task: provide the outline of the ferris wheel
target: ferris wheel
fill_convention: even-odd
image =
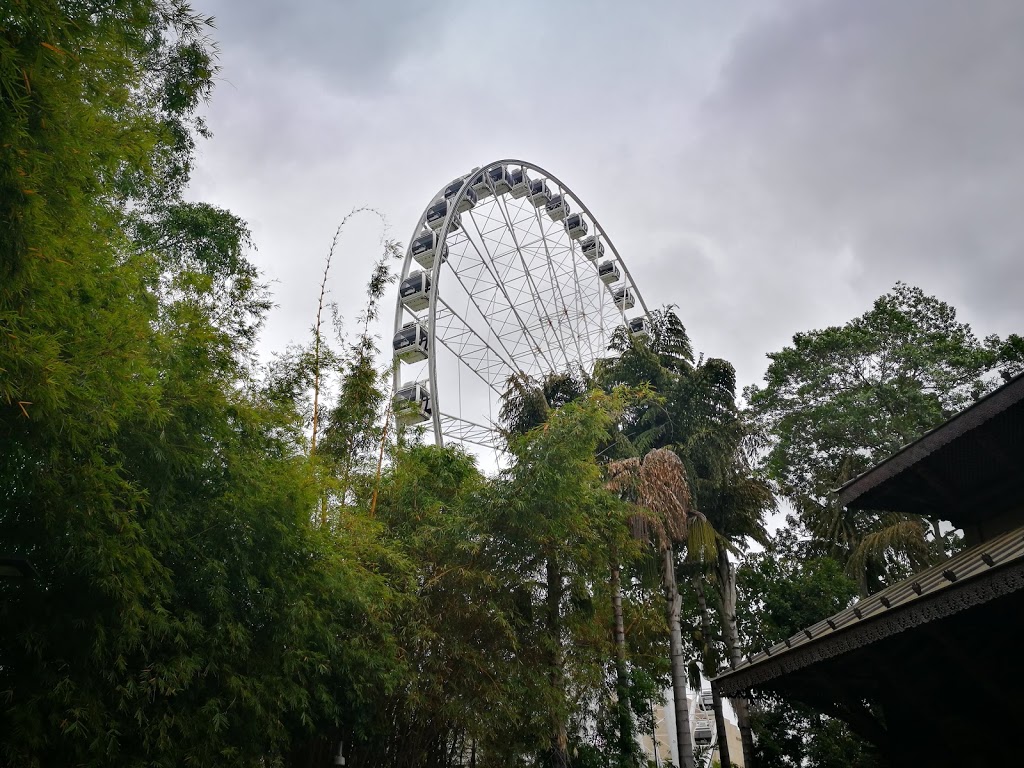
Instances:
[[[607,357],[609,341],[618,327],[637,337],[649,334],[647,307],[623,260],[593,214],[563,182],[533,163],[502,159],[471,171],[442,188],[420,216],[406,252],[396,304],[393,345],[395,418],[400,428],[420,424],[433,432],[435,444],[464,443],[495,449],[501,444],[496,426],[502,396],[511,377],[524,374],[536,378],[580,366],[588,372],[599,358]]]

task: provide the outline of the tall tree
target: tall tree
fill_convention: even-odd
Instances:
[[[764,465],[784,496],[794,505],[801,521],[826,548],[849,565],[865,595],[945,554],[937,521],[883,511],[854,513],[841,507],[829,492],[926,432],[997,384],[996,370],[1007,374],[1021,367],[1020,337],[977,339],[967,324],[958,321],[954,307],[913,287],[900,283],[876,301],[869,311],[843,325],[794,335],[793,345],[771,355],[764,387],[750,386],[744,393],[758,428],[772,440]]]
[[[622,572],[622,558],[628,558],[635,547],[628,537],[624,528],[609,526],[606,530],[609,564],[608,584],[612,613],[612,634],[614,645],[615,694],[613,708],[615,712],[615,739],[619,766],[634,766],[638,758],[638,747],[634,733],[633,700],[628,659],[623,605]],[[501,417],[511,438],[544,424],[553,409],[561,407],[582,397],[591,385],[591,380],[585,371],[575,368],[567,371],[552,373],[537,381],[522,375],[512,378],[503,399]],[[599,453],[604,456],[614,445],[602,446]]]
[[[705,476],[701,486],[701,509],[716,533],[713,550],[702,564],[711,571],[707,582],[712,585],[722,632],[721,636],[730,666],[738,665],[742,654],[737,614],[737,570],[731,556],[746,550],[750,540],[766,546],[769,539],[763,523],[766,514],[775,508],[775,498],[770,486],[753,472],[741,435],[735,423],[723,431],[733,436],[732,447],[733,455],[718,453],[713,470]],[[753,763],[754,747],[747,700],[739,697],[732,700],[740,732],[745,762]],[[702,639],[707,651],[705,672],[710,678],[717,673],[717,654],[710,651],[716,639],[706,633],[714,624],[703,615],[708,602],[699,594],[698,599],[705,635]],[[716,713],[721,721],[721,703],[715,701]],[[734,406],[725,411],[737,416]],[[698,585],[699,593],[703,593],[703,585]]]
[[[536,607],[542,618],[549,696],[546,712],[550,728],[549,743],[544,751],[544,764],[560,768],[569,764],[568,755],[570,707],[567,695],[566,636],[572,627],[570,606],[588,611],[593,586],[609,569],[606,529],[617,524],[614,499],[603,489],[596,457],[598,445],[607,440],[611,428],[622,407],[621,396],[593,392],[553,409],[542,389],[539,401],[534,396],[538,388],[524,388],[525,397],[513,391],[503,410],[507,423],[520,426],[510,433],[509,447],[513,457],[512,466],[503,474],[496,489],[500,496],[493,507],[500,517],[500,528],[511,553],[518,553],[523,574],[543,570],[542,603]],[[520,432],[529,422],[520,415],[535,412],[547,417],[540,427]],[[580,631],[593,622],[583,622]]]
[[[5,7],[0,52],[0,548],[30,557],[39,575],[35,585],[0,585],[0,762],[5,765],[166,766],[188,764],[249,765],[278,758],[309,724],[338,716],[332,686],[365,684],[358,648],[340,617],[358,615],[369,640],[379,577],[353,556],[335,557],[308,523],[312,487],[296,448],[296,417],[289,403],[266,397],[251,371],[252,347],[269,302],[247,255],[248,230],[228,212],[182,199],[196,137],[205,132],[195,110],[210,90],[214,71],[208,21],[177,0],[115,0],[104,4],[42,0]],[[354,662],[333,676],[331,666],[346,656]]]
[[[361,704],[371,715],[361,728],[346,728],[347,758],[354,765],[399,766],[460,766],[472,743],[490,739],[492,735],[516,733],[508,724],[521,719],[520,708],[537,702],[517,701],[521,688],[515,684],[514,667],[530,658],[530,650],[517,647],[515,595],[521,586],[515,569],[505,568],[481,511],[485,485],[471,458],[457,449],[418,445],[397,448],[383,474],[374,524],[380,526],[381,543],[397,555],[389,568],[399,592],[390,627],[400,662],[386,688],[370,693]],[[349,510],[338,518],[365,522],[366,511]],[[523,745],[516,734],[513,746]]]
[[[747,539],[764,540],[763,520],[765,512],[774,506],[774,497],[765,483],[752,474],[744,447],[748,432],[736,403],[735,368],[725,360],[711,358],[694,360],[685,328],[670,307],[653,313],[650,341],[638,341],[621,334],[614,340],[622,354],[598,368],[598,380],[606,384],[648,385],[659,395],[628,410],[622,428],[622,439],[641,451],[657,447],[668,447],[682,459],[693,494],[695,510],[705,513],[711,529],[718,531],[714,546],[702,551],[709,567],[700,570],[699,578],[714,586],[714,607],[720,614],[724,645],[731,659],[737,658],[739,648],[735,616],[735,571],[728,552],[745,548]],[[753,745],[744,700],[736,700],[733,704],[738,716],[745,757],[752,762]],[[709,628],[713,624],[702,613],[701,623]],[[703,648],[707,651],[713,639],[705,636]],[[713,659],[713,654],[704,653],[705,661]],[[722,720],[720,702],[716,714]]]
[[[691,499],[684,466],[677,455],[665,449],[653,449],[641,459],[625,459],[612,462],[607,467],[610,488],[632,500],[649,514],[634,516],[631,522],[641,539],[649,537],[657,544],[661,559],[663,593],[666,601],[666,618],[669,627],[673,693],[677,739],[681,764],[686,768],[694,768],[693,744],[689,723],[686,663],[683,654],[681,623],[681,598],[676,580],[676,546],[687,541],[690,527]]]

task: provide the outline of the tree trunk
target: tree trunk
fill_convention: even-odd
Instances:
[[[718,667],[711,650],[712,632],[709,610],[701,577],[694,577],[693,582],[698,601],[705,650],[704,659],[704,670],[709,679],[716,677],[718,672]],[[724,768],[728,768],[732,765],[721,698],[717,686],[712,686],[713,706],[715,717],[720,765]]]
[[[621,764],[632,766],[634,762],[635,744],[630,706],[629,688],[621,592],[621,572],[617,557],[613,555],[610,582],[614,622],[615,657],[617,710],[619,731],[618,738]]]
[[[558,693],[560,702],[564,700],[564,678],[561,629],[561,601],[563,590],[562,577],[559,564],[554,556],[548,556],[546,564],[546,613],[547,633],[551,644],[550,677],[552,689]],[[554,768],[568,768],[567,733],[564,706],[560,706],[554,714],[552,725],[552,738],[549,750],[549,767]]]
[[[683,652],[680,621],[681,607],[681,600],[676,581],[674,548],[668,547],[663,551],[662,580],[666,604],[666,612],[670,633],[670,654],[677,741],[681,768],[695,768],[694,758],[689,719],[687,695],[687,677]]]
[[[730,666],[734,668],[739,664],[742,658],[741,654],[736,612],[736,570],[723,546],[719,545],[717,561],[718,588],[721,608],[724,640],[729,654]],[[744,765],[748,768],[754,768],[753,742],[748,703],[745,698],[734,698],[730,700],[737,717],[742,746]]]

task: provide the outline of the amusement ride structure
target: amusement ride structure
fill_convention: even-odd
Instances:
[[[394,367],[396,418],[401,427],[421,423],[432,431],[435,444],[466,443],[493,449],[501,447],[495,427],[502,397],[511,377],[523,374],[536,379],[580,366],[589,372],[597,359],[608,356],[609,341],[618,327],[634,335],[648,334],[648,309],[622,258],[590,209],[558,178],[530,162],[503,159],[475,169],[444,186],[421,214],[406,252],[396,304],[393,348],[397,361]]]

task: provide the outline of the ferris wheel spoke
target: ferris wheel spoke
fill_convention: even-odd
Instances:
[[[501,448],[498,430],[494,427],[489,427],[463,418],[441,413],[440,418],[444,433],[452,440],[474,444],[484,448],[493,449]]]
[[[435,329],[439,326],[439,319],[443,324],[435,334],[437,341],[443,345],[459,359],[466,363],[468,368],[500,397],[504,391],[498,387],[518,372],[514,363],[501,357],[492,346],[443,299],[439,295],[438,300],[444,310],[435,317]]]
[[[545,220],[538,208],[534,213],[534,224],[538,231],[538,238],[534,249],[536,265],[546,277],[548,286],[547,291],[550,303],[550,307],[545,319],[562,340],[566,352],[565,369],[581,359],[581,351],[569,325],[570,307],[565,298],[565,291],[562,285],[563,280],[554,260],[554,245],[545,229]]]
[[[518,257],[519,263],[522,267],[525,278],[525,283],[530,285],[532,301],[534,305],[537,320],[543,325],[545,314],[540,304],[541,294],[531,271],[527,263],[514,226],[508,212],[507,202],[499,199],[495,204],[502,212],[509,229],[513,242],[515,254],[512,258]],[[555,337],[565,362],[568,362],[569,358],[560,336],[556,332]],[[545,338],[549,335],[544,331]]]
[[[550,288],[543,279],[543,274],[538,274],[536,249],[523,245],[523,236],[531,233],[524,229],[521,224],[509,231],[514,245],[506,255],[506,262],[503,274],[505,278],[514,288],[514,300],[521,303],[524,296],[529,296],[533,311],[527,322],[533,325],[550,346],[552,337],[560,352],[563,348],[561,338],[554,333],[554,328],[544,320],[552,314],[547,306],[547,298],[550,293]],[[551,370],[562,367],[565,359],[564,353],[561,360],[553,356]]]
[[[450,270],[468,297],[470,302],[473,306],[480,317],[486,321],[487,315],[481,308],[474,292],[468,287],[459,272],[454,268]],[[495,338],[509,363],[510,368],[514,374],[516,370],[516,356],[511,353],[505,346],[503,341],[500,336],[495,335]],[[445,306],[454,314],[456,313],[446,302]],[[471,326],[463,320],[467,328]],[[476,282],[479,284],[479,277]]]
[[[550,367],[552,363],[544,353],[543,348],[535,339],[528,325],[524,320],[516,304],[509,295],[506,288],[504,276],[499,276],[494,257],[471,209],[469,213],[469,218],[472,222],[483,247],[483,253],[466,231],[467,238],[473,246],[482,262],[485,266],[499,288],[508,308],[514,316],[521,330],[529,339],[527,344],[538,367],[543,367],[540,358],[544,357],[544,363]]]
[[[571,283],[572,305],[572,313],[568,313],[568,302],[566,302],[565,314],[570,330],[579,345],[580,339],[587,348],[588,357],[580,361],[588,363],[595,358],[592,335],[589,331],[591,309],[584,300],[582,290],[584,281],[588,282],[593,273],[588,277],[581,276],[577,264],[576,244],[570,240],[567,245],[555,244],[551,245],[552,264],[557,274]],[[563,195],[566,191],[559,189]]]
[[[482,321],[486,323],[493,334],[501,339],[506,346],[510,343],[514,349],[509,349],[509,354],[517,364],[521,364],[524,349],[536,359],[537,350],[531,349],[528,341],[523,340],[519,323],[512,320],[511,308],[495,311],[495,304],[499,295],[505,288],[501,276],[494,274],[486,268],[487,264],[479,252],[479,247],[469,238],[460,235],[459,244],[469,243],[477,253],[475,260],[469,252],[464,252],[454,259],[450,260],[451,269],[458,275],[467,294],[479,297],[475,307],[480,315]],[[516,333],[509,333],[509,328],[515,329]]]
[[[567,307],[561,283],[555,273],[552,256],[541,213],[539,208],[535,208],[535,217],[541,237],[545,254],[545,258],[551,281],[561,303],[561,308],[555,301],[557,313],[567,313]],[[576,347],[577,354],[576,361],[580,360],[584,357],[578,341],[570,327],[569,332]],[[558,328],[564,328],[563,324],[559,321]],[[572,362],[567,359],[567,367]]]
[[[586,364],[588,360],[584,353],[579,331],[579,323],[585,323],[584,309],[577,300],[577,274],[573,262],[574,256],[571,242],[565,246],[558,242],[561,231],[554,231],[556,223],[544,225],[542,232],[547,246],[546,254],[548,263],[558,287],[559,297],[561,304],[561,319],[563,326],[572,339],[577,351],[576,363]],[[565,284],[572,283],[571,287]]]
[[[570,259],[572,263],[573,279],[573,285],[575,292],[576,305],[581,319],[581,330],[586,329],[589,324],[582,293],[579,273],[575,256],[575,246],[570,243]],[[583,336],[588,346],[589,360],[594,360],[595,356],[592,337],[590,333],[580,333],[579,335]]]

